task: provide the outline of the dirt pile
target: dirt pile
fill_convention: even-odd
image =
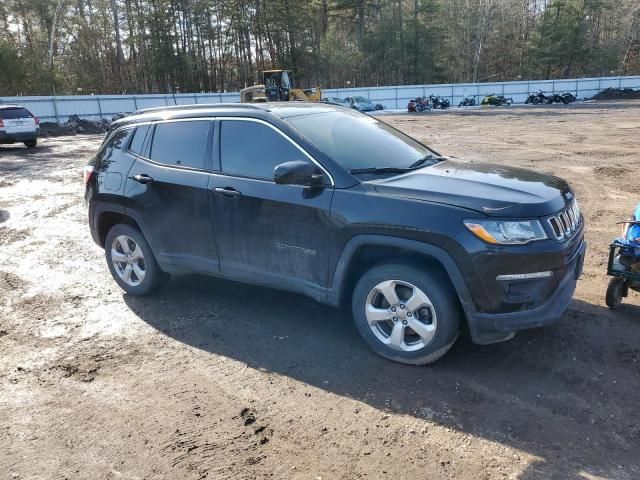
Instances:
[[[631,88],[608,88],[591,97],[594,100],[604,100],[627,99],[640,99],[640,90],[635,90]]]
[[[44,122],[40,124],[41,132],[41,136],[49,137],[50,136],[60,136],[82,134],[96,134],[108,132],[110,122],[104,119],[97,121],[82,119],[76,115],[71,115],[67,122],[60,124],[53,122]]]

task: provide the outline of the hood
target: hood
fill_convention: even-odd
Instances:
[[[477,211],[490,216],[511,217],[539,217],[549,215],[563,208],[573,196],[567,183],[560,178],[524,169],[486,163],[476,163],[448,159],[435,165],[427,167],[399,176],[373,182],[375,190],[383,194],[458,206]]]

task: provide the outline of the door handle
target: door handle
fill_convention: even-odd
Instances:
[[[154,180],[153,178],[146,174],[137,174],[130,177],[130,178],[139,183],[144,184],[152,183]]]
[[[220,194],[228,198],[235,198],[241,196],[241,192],[238,191],[231,187],[227,187],[223,188],[219,187],[217,187],[213,190],[218,194]]]

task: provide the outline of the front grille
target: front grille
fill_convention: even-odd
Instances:
[[[557,240],[564,240],[572,237],[580,228],[582,220],[580,209],[577,202],[573,201],[569,206],[548,219],[547,220],[551,227],[554,235]]]

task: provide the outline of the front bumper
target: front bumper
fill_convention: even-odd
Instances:
[[[473,303],[462,302],[467,317],[470,332],[473,342],[480,344],[488,344],[510,339],[519,330],[542,326],[556,321],[560,319],[568,307],[574,294],[578,279],[582,272],[586,248],[586,244],[583,240],[579,247],[568,261],[562,277],[557,284],[552,295],[532,309],[505,313],[482,313],[477,311]]]

